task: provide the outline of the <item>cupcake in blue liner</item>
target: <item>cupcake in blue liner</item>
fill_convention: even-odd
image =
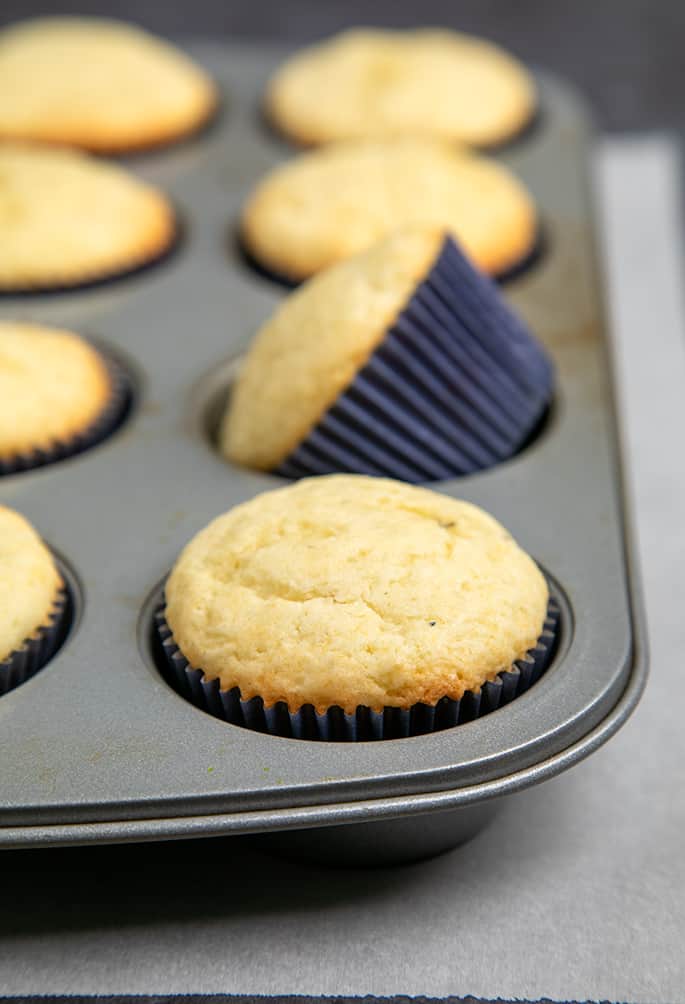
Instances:
[[[560,610],[544,576],[498,522],[477,507],[424,489],[384,479],[339,475],[309,479],[259,496],[216,519],[186,546],[165,585],[165,598],[155,615],[154,630],[160,667],[173,686],[196,706],[232,724],[277,736],[328,741],[364,741],[421,735],[472,721],[515,699],[537,681],[553,659]]]
[[[47,663],[61,645],[69,626],[69,599],[66,587],[50,552],[27,521],[19,513],[0,505],[0,552],[3,556],[0,571],[0,695],[5,694],[32,676]]]
[[[118,363],[72,332],[19,322],[0,322],[0,476],[13,474],[56,462],[89,449],[110,435],[124,420],[131,404],[131,388],[126,374]]]
[[[514,455],[527,442],[542,419],[553,395],[554,373],[548,354],[502,297],[495,283],[476,269],[444,231],[417,227],[399,231],[370,250],[328,269],[290,295],[258,333],[246,357],[218,433],[222,454],[235,463],[295,478],[313,474],[349,472],[396,477],[409,482],[440,480],[486,469]]]

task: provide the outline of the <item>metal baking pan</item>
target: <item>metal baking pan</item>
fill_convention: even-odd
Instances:
[[[639,593],[625,509],[588,180],[590,126],[577,97],[555,79],[539,75],[542,112],[535,127],[497,155],[529,184],[541,211],[544,251],[532,266],[505,286],[506,294],[552,353],[559,377],[555,403],[540,435],[522,454],[490,471],[433,486],[491,510],[552,577],[562,601],[562,629],[554,664],[534,687],[512,703],[474,722],[424,737],[342,745],[271,737],[226,724],[198,710],[171,689],[157,670],[151,646],[151,617],[165,577],[183,545],[214,516],[283,480],[230,467],[213,449],[210,432],[241,351],[286,291],[248,266],[235,240],[239,209],[257,177],[292,151],[267,130],[259,115],[259,94],[283,50],[204,44],[188,47],[219,81],[226,99],[217,123],[190,143],[130,160],[130,167],[171,194],[184,225],[181,246],[166,262],[127,279],[78,292],[1,299],[0,314],[70,327],[95,339],[127,365],[135,383],[136,402],[128,424],[98,448],[56,465],[0,479],[0,500],[27,515],[69,570],[75,621],[67,642],[45,670],[0,699],[0,847],[12,847],[254,833],[286,852],[369,861],[417,858],[457,844],[481,827],[503,797],[564,770],[597,748],[623,723],[638,701],[646,676],[646,653]]]

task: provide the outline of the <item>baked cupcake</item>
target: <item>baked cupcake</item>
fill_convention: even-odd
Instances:
[[[37,291],[75,286],[119,275],[155,260],[170,248],[175,238],[176,228],[174,212],[169,202],[157,189],[140,181],[124,169],[74,151],[58,150],[9,143],[0,145],[0,292]]]
[[[175,47],[134,26],[111,20],[93,18],[59,17],[25,21],[0,31],[0,137],[69,145],[99,152],[118,153],[170,142],[195,131],[210,117],[217,103],[216,88],[206,73]]]
[[[400,226],[412,224],[443,226],[450,230],[476,265],[491,275],[500,276],[521,265],[531,254],[536,246],[538,226],[535,204],[524,186],[508,169],[493,160],[431,140],[413,139],[342,143],[302,155],[276,168],[255,187],[242,212],[241,231],[245,251],[264,269],[287,280],[298,281],[365,249]]]
[[[50,552],[27,521],[15,511],[0,505],[0,694],[4,694],[40,669],[54,653],[61,642],[64,630],[66,597],[63,581]]]
[[[443,230],[411,228],[395,233],[369,250],[325,270],[288,296],[258,333],[247,354],[219,429],[219,449],[232,463],[293,477],[346,471],[396,477],[412,482],[443,479],[484,469],[513,455],[526,443],[544,414],[553,392],[553,370],[545,351],[505,302],[495,284],[476,270]]]
[[[128,404],[128,389],[123,373],[114,362],[105,360],[99,352],[83,339],[71,332],[18,322],[0,321],[0,475],[33,468],[79,452],[96,443],[110,433],[122,419]]]
[[[485,711],[494,689],[504,696],[503,676],[517,679],[512,697],[541,672],[551,651],[547,625],[550,600],[546,577],[495,519],[471,504],[391,480],[349,476],[310,479],[256,497],[216,519],[185,547],[165,586],[165,606],[157,621],[167,656],[177,673],[177,683],[199,704],[234,723],[275,733],[309,738],[368,739],[413,734],[458,723],[461,704],[469,704],[470,718]]]
[[[352,29],[295,54],[279,69],[268,86],[265,102],[267,114],[273,125],[297,143],[322,144],[343,139],[376,138],[420,134],[482,147],[500,144],[518,134],[531,120],[536,110],[536,91],[532,75],[513,57],[489,42],[453,31],[429,29],[406,31]]]

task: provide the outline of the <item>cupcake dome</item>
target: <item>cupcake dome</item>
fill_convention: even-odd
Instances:
[[[0,291],[37,290],[73,286],[123,273],[157,258],[169,248],[175,236],[175,220],[173,210],[164,196],[154,188],[141,182],[121,167],[99,161],[74,151],[48,149],[7,143],[0,146]]]
[[[58,602],[62,581],[52,556],[28,522],[19,513],[0,505],[0,670],[11,656],[19,651],[32,636],[48,625],[51,614]],[[2,675],[0,671],[0,691],[4,690]]]
[[[385,479],[336,476],[310,479],[259,496],[216,519],[185,547],[166,584],[166,619],[176,645],[192,668],[202,670],[206,680],[217,679],[222,692],[238,688],[243,701],[259,696],[267,707],[282,702],[291,714],[310,704],[319,715],[334,706],[349,714],[361,706],[377,711],[458,699],[508,670],[535,645],[544,629],[549,597],[546,581],[534,563],[496,520],[471,504]]]
[[[322,144],[342,139],[424,134],[477,146],[497,145],[517,134],[531,119],[537,106],[533,78],[519,62],[497,46],[477,38],[446,30],[397,31],[360,29],[348,31],[295,54],[272,78],[266,94],[266,110],[274,125],[296,142],[307,144]]]
[[[107,367],[99,353],[85,341],[71,332],[18,322],[0,321],[0,472],[7,472],[17,467],[31,466],[30,458],[38,453],[48,456],[60,446],[67,448],[87,434],[109,409],[113,398],[113,386]],[[26,464],[20,462],[27,457]]]
[[[94,151],[120,152],[172,141],[196,129],[208,118],[216,104],[216,89],[205,73],[175,47],[133,26],[109,20],[91,18],[63,17],[35,19],[0,31],[0,138],[28,140],[69,145]]]
[[[294,282],[363,250],[401,226],[417,224],[447,227],[478,267],[495,276],[506,273],[528,257],[536,245],[538,224],[534,202],[523,185],[508,169],[493,160],[429,139],[411,139],[341,143],[302,155],[276,168],[257,185],[243,209],[241,229],[244,248],[262,268]]]
[[[443,230],[408,227],[361,254],[324,271],[287,297],[258,333],[244,361],[219,430],[219,445],[226,458],[240,465],[277,472],[289,477],[342,471],[398,477],[406,481],[436,480],[485,468],[512,455],[524,444],[543,414],[552,394],[553,370],[546,353],[504,301],[495,284],[477,272]]]

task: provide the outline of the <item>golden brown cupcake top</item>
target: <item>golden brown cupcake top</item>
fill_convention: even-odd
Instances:
[[[141,181],[122,167],[74,151],[0,142],[0,290],[41,289],[76,285],[132,269],[160,255],[169,247],[175,236],[175,217],[170,203],[157,189]]]
[[[413,138],[339,143],[301,155],[275,168],[255,186],[242,213],[242,237],[247,250],[266,270],[297,281],[366,248],[402,226],[417,224],[446,227],[478,267],[495,276],[520,263],[534,248],[538,220],[533,200],[523,184],[505,167],[494,160],[434,140]]]
[[[5,460],[40,449],[48,450],[59,443],[67,443],[92,425],[107,406],[111,393],[111,386],[106,367],[99,353],[80,337],[70,332],[21,322],[0,321],[0,459]]]
[[[98,152],[120,152],[171,141],[193,131],[211,115],[217,100],[215,87],[205,72],[175,47],[137,27],[108,19],[68,17],[54,17],[21,22],[0,32],[0,137],[71,145]]]
[[[535,86],[531,75],[519,61],[499,47],[484,40],[449,30],[427,29],[400,31],[371,29],[352,29],[296,53],[275,73],[266,93],[266,111],[276,126],[296,142],[307,144],[323,144],[339,140],[424,135],[481,147],[501,143],[520,131],[530,121],[536,106]]]
[[[508,669],[536,643],[543,629],[548,599],[546,581],[534,563],[495,519],[470,503],[390,480],[350,475],[311,478],[259,496],[218,517],[185,547],[166,585],[166,618],[184,658],[227,691],[238,686],[243,700],[260,695],[267,705],[284,700],[292,712],[310,702],[320,713],[335,704],[350,713],[360,704],[376,709],[434,703],[444,696],[457,699]]]

